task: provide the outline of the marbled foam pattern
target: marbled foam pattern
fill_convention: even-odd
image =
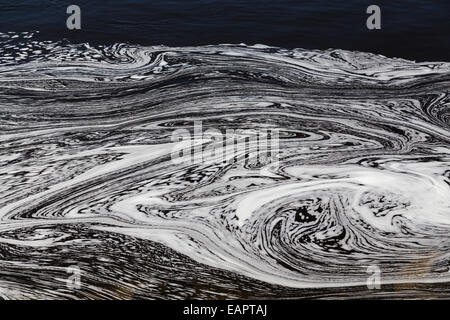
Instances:
[[[121,44],[108,47],[32,41],[32,34],[0,34],[0,295],[5,298],[157,298],[338,297],[376,296],[381,297],[449,297],[450,265],[450,63],[418,63],[360,52],[289,50],[265,46],[228,45],[178,48],[133,46]],[[279,129],[279,166],[259,161],[243,163],[224,162],[174,163],[170,157],[174,147],[171,136],[176,129],[192,130],[194,121],[202,121],[203,129]],[[82,289],[73,291],[65,287],[66,266],[77,265],[82,269]],[[365,286],[370,264],[381,268],[382,290],[369,291]],[[212,144],[198,139],[206,151]]]

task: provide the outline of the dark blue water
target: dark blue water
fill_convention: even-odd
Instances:
[[[185,0],[181,1],[155,0],[115,0],[103,1],[81,0],[26,0],[20,1],[0,0],[0,32],[39,30],[41,39],[58,40],[65,38],[73,42],[89,42],[95,44],[109,44],[119,42],[126,42],[144,45],[158,45],[179,46],[230,43],[241,43],[252,44],[259,43],[290,48],[299,47],[313,49],[335,48],[364,51],[418,60],[449,60],[450,44],[449,36],[450,28],[450,0],[384,1],[372,1],[353,0],[345,1],[317,0],[313,1],[273,0],[244,1],[240,0]],[[82,31],[68,31],[64,23],[67,17],[66,9],[69,4],[78,4],[82,11]],[[366,25],[366,7],[372,4],[378,4],[382,10],[382,30],[367,30]]]

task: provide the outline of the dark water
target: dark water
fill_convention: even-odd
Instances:
[[[191,0],[176,1],[158,0],[147,1],[133,0],[90,1],[86,0],[68,1],[44,0],[7,1],[0,0],[0,32],[40,30],[42,39],[55,41],[66,38],[75,43],[88,42],[92,44],[112,44],[118,42],[128,42],[133,44],[179,46],[229,43],[263,44],[291,48],[321,49],[334,48],[363,51],[382,54],[391,57],[399,57],[422,61],[449,61],[450,43],[449,37],[450,27],[449,16],[450,2],[446,0],[429,1],[425,0],[415,1],[332,1],[328,0],[304,1],[281,0],[275,1],[262,0],[258,1],[227,0],[223,1]],[[66,9],[69,4],[78,4],[82,11],[82,31],[68,31],[65,25]],[[382,12],[382,30],[367,30],[366,25],[366,8],[372,4],[380,5]]]

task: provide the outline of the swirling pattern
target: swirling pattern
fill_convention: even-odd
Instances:
[[[420,63],[359,52],[336,51],[290,50],[265,46],[227,45],[173,48],[161,46],[143,47],[120,44],[108,47],[32,41],[33,33],[0,34],[0,165],[0,295],[4,298],[155,298],[340,297],[449,297],[450,266],[450,63]],[[173,163],[171,156],[175,144],[170,137],[176,129],[192,130],[195,121],[202,121],[203,129],[279,129],[278,165],[265,161]],[[78,291],[65,288],[66,267],[75,264],[82,270],[82,286]],[[375,264],[381,269],[382,288],[376,292],[366,289],[367,267]],[[212,147],[210,142],[195,137],[204,150]]]

